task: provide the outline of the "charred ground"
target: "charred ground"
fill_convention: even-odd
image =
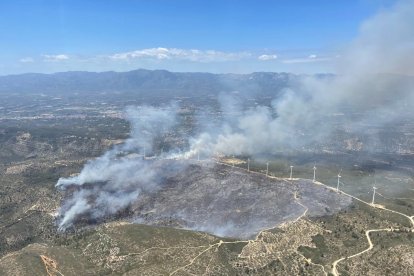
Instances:
[[[365,230],[392,227],[403,231],[371,233],[374,248],[365,254],[339,263],[337,268],[340,273],[350,271],[359,276],[387,269],[394,274],[406,274],[414,269],[412,263],[413,234],[408,218],[347,198],[324,187],[318,187],[308,180],[287,181],[264,176],[269,161],[269,176],[289,178],[289,165],[294,164],[294,178],[312,179],[312,165],[318,165],[317,180],[335,188],[338,172],[343,169],[341,190],[370,202],[375,177],[378,188],[377,203],[402,213],[413,215],[413,204],[412,137],[409,124],[387,135],[388,149],[386,153],[371,153],[357,150],[359,141],[351,148],[346,136],[337,138],[334,145],[325,145],[323,150],[296,152],[265,156],[250,161],[250,173],[245,172],[247,157],[238,156],[241,162],[232,165],[191,161],[158,160],[160,165],[176,162],[191,162],[182,172],[166,178],[165,185],[153,194],[146,195],[118,215],[99,221],[82,221],[63,234],[57,231],[56,214],[65,195],[55,189],[58,178],[79,173],[86,161],[96,157],[128,137],[129,124],[117,115],[127,103],[111,107],[106,106],[99,102],[91,102],[71,111],[61,111],[65,104],[51,98],[45,102],[45,96],[33,96],[13,102],[1,111],[0,150],[0,275],[41,275],[46,273],[46,265],[40,256],[46,256],[56,261],[56,270],[65,275],[102,275],[204,274],[208,275],[289,274],[321,275],[331,272],[333,261],[360,252],[368,247]],[[186,228],[221,234],[216,230],[194,225],[223,224],[233,219],[233,224],[253,222],[263,222],[247,228],[251,232],[242,239],[224,238],[202,232],[192,231],[176,228]],[[189,134],[195,120],[193,106],[189,105],[181,114],[186,123],[179,128],[182,134]],[[159,154],[163,146],[174,143],[185,146],[182,136],[171,133],[154,148],[154,155]],[[332,204],[344,199],[344,209],[335,210]],[[246,231],[242,227],[234,234],[222,232],[224,236],[239,236]],[[302,218],[305,209],[294,201],[295,191],[298,201],[310,209]],[[403,133],[405,141],[399,150],[398,139]],[[208,201],[217,199],[217,207],[208,205]],[[35,117],[46,110],[53,115]],[[255,235],[261,228],[270,228],[278,226]],[[204,192],[207,187],[215,192],[211,195]],[[30,107],[33,101],[39,101],[38,105]]]

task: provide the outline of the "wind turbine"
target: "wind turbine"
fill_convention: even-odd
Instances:
[[[268,176],[269,170],[269,162],[267,162],[266,165],[267,166],[266,169],[266,176]]]
[[[373,190],[373,192],[372,203],[370,204],[375,205],[375,199],[376,189],[377,189],[374,185]]]
[[[377,187],[376,187],[377,185],[375,175],[375,171],[374,173],[374,181],[373,192],[372,203],[370,204],[374,205],[376,191]]]
[[[294,166],[291,165],[290,168],[290,180],[292,180],[293,168]]]
[[[316,164],[314,164],[313,171],[314,171],[313,178],[313,182],[317,181],[316,180],[316,173],[317,167],[316,169]]]
[[[247,164],[247,171],[250,171],[250,160],[248,157]]]
[[[339,188],[341,175],[340,175],[342,171],[342,168],[338,174],[337,185],[336,189],[338,193],[339,192]]]

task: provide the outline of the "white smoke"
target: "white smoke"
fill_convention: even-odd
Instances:
[[[87,214],[90,219],[97,219],[114,214],[128,207],[138,196],[143,191],[151,192],[159,188],[160,182],[160,168],[154,167],[152,162],[144,162],[142,156],[131,158],[128,154],[131,150],[142,151],[145,147],[148,153],[151,149],[153,140],[167,132],[175,125],[177,107],[174,103],[166,107],[158,108],[146,106],[136,107],[130,107],[126,109],[126,116],[131,125],[131,137],[122,145],[115,147],[99,157],[86,163],[79,175],[72,177],[59,179],[55,187],[65,190],[72,189],[76,190],[65,201],[59,212],[59,229],[64,230],[71,225],[78,217]]]
[[[284,91],[283,96],[273,100],[270,106],[259,106],[245,110],[238,110],[239,116],[234,116],[231,121],[225,119],[223,125],[219,129],[209,130],[192,140],[192,152],[206,151],[210,153],[237,154],[256,154],[277,152],[288,148],[299,149],[316,142],[322,142],[339,128],[355,134],[363,134],[366,130],[366,125],[385,125],[411,118],[414,105],[414,0],[398,2],[392,9],[380,13],[363,23],[358,36],[341,54],[337,66],[337,76],[324,78],[308,76],[304,76],[299,83]],[[222,103],[222,111],[228,114],[236,114],[234,106],[226,99]],[[348,121],[339,126],[337,114],[346,114]]]
[[[391,74],[414,75],[414,58],[413,54],[414,50],[414,30],[413,26],[414,22],[414,1],[410,0],[404,0],[399,2],[389,10],[383,10],[362,24],[359,34],[343,54],[342,62],[338,63],[338,69],[339,73],[347,75],[374,74],[379,74],[386,73]]]

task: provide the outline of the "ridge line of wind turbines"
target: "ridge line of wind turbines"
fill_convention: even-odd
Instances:
[[[341,169],[337,176],[337,183],[336,190],[339,194],[340,191],[339,187],[341,183],[343,185],[344,183],[340,181],[341,177],[342,169]],[[373,186],[373,195],[371,203],[373,205],[375,205],[375,196],[377,188],[376,185],[376,180],[374,177],[375,181],[375,186]],[[316,181],[316,172],[317,168],[315,163],[313,167],[313,177],[312,182],[315,183]],[[293,170],[294,166],[292,165],[290,165],[290,171],[289,180],[293,180]],[[266,162],[266,176],[269,176],[269,162]],[[250,171],[250,158],[248,158],[247,161],[247,171]],[[232,167],[234,167],[234,163],[233,162]]]
[[[337,176],[337,181],[336,192],[342,192],[339,188],[341,184],[344,185],[344,183],[339,180],[343,177],[341,175],[342,171],[342,167]],[[375,205],[375,199],[376,191],[378,188],[376,186],[376,180],[374,176],[375,185],[373,187],[373,193],[372,198],[371,205]],[[316,164],[314,164],[313,169],[313,177],[312,182],[315,183],[316,181],[316,173],[317,169]],[[293,181],[293,170],[294,166],[290,164],[290,169],[289,180]],[[266,162],[266,176],[269,176],[269,162]],[[248,158],[247,161],[247,171],[250,172],[250,158]],[[197,161],[201,161],[200,157],[200,153],[198,150],[197,152]],[[143,151],[143,157],[145,160],[146,156],[146,150],[144,146]],[[235,167],[235,163],[233,161],[232,165],[233,169]],[[234,154],[232,157],[235,158]]]

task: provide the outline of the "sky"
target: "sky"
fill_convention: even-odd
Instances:
[[[140,68],[151,69],[165,69],[173,71],[195,71],[219,73],[248,73],[256,71],[265,71],[303,73],[320,73],[333,72],[335,63],[341,52],[357,35],[363,22],[377,13],[395,4],[393,0],[251,0],[99,0],[1,0],[0,7],[0,75],[17,74],[31,72],[48,73],[66,71],[126,71]]]

